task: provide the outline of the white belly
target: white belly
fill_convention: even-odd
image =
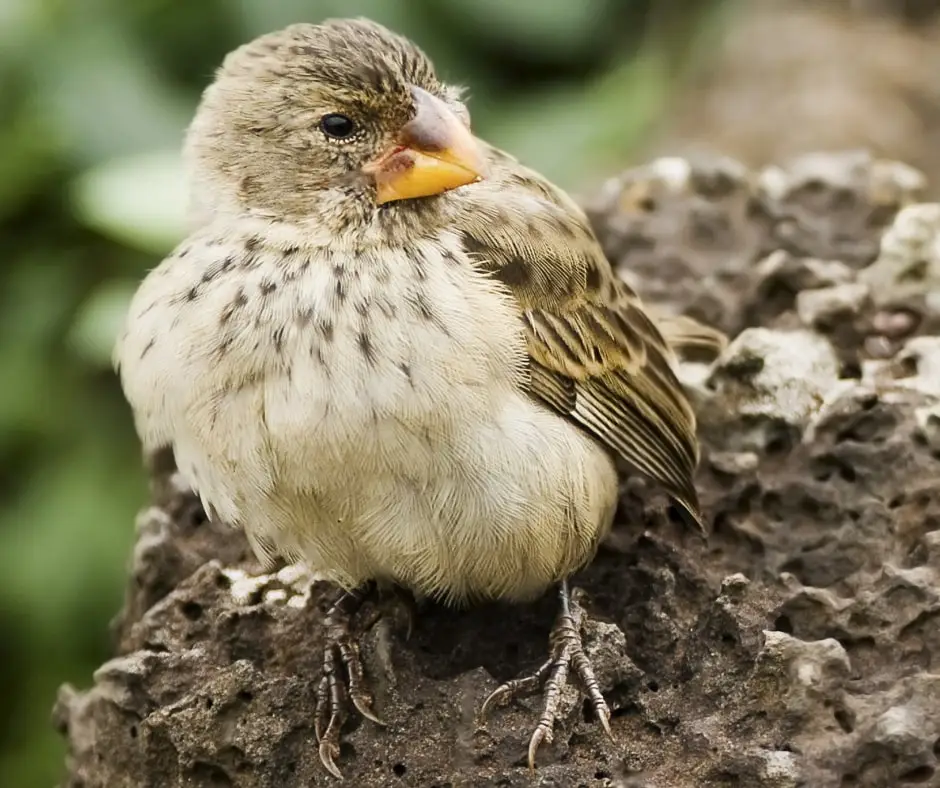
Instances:
[[[451,415],[438,419],[413,419],[407,414],[388,413],[376,419],[348,420],[342,427],[323,421],[314,439],[285,430],[281,440],[267,436],[277,453],[290,459],[292,471],[278,474],[269,490],[240,489],[239,518],[248,531],[348,587],[372,578],[393,580],[420,592],[451,597],[531,597],[590,558],[612,515],[617,479],[606,455],[572,427],[516,395],[481,403],[462,392],[450,398]]]
[[[471,597],[530,598],[589,559],[614,514],[617,482],[614,466],[600,447],[575,427],[530,399],[524,392],[524,340],[512,305],[498,287],[469,268],[441,258],[431,247],[419,247],[424,263],[420,280],[408,266],[358,260],[352,276],[347,265],[339,299],[335,261],[312,265],[304,275],[284,284],[267,305],[251,305],[229,318],[215,343],[205,338],[214,328],[184,314],[175,324],[176,343],[190,347],[198,335],[208,351],[190,360],[182,379],[164,383],[177,459],[211,509],[224,520],[242,525],[255,545],[268,545],[348,587],[372,579],[390,579],[423,593],[459,600]],[[230,291],[213,306],[200,305],[212,315],[232,299]],[[225,355],[209,353],[227,338]],[[251,293],[243,273],[237,286]]]

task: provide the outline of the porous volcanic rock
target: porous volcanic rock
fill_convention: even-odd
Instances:
[[[604,737],[575,695],[567,693],[553,744],[542,748],[534,777],[525,766],[525,746],[538,709],[537,698],[496,710],[484,729],[475,720],[482,699],[499,682],[540,664],[555,606],[553,594],[528,607],[488,606],[457,613],[431,605],[420,610],[410,638],[400,618],[387,614],[362,640],[365,662],[387,729],[354,719],[345,732],[340,764],[349,785],[427,788],[542,786],[597,788],[601,786],[831,788],[940,784],[940,306],[940,206],[917,204],[924,180],[907,166],[848,153],[810,156],[756,173],[730,160],[661,159],[612,179],[587,206],[610,258],[650,302],[721,325],[734,339],[717,360],[690,359],[681,371],[700,412],[703,451],[697,482],[712,531],[707,541],[686,531],[671,511],[638,480],[625,483],[617,527],[595,561],[576,580],[590,614],[586,640],[612,711],[613,743]],[[90,690],[62,687],[54,720],[69,742],[67,787],[76,788],[164,787],[285,788],[333,784],[318,762],[313,727],[322,613],[332,595],[295,566],[265,571],[253,561],[242,534],[206,520],[165,456],[153,461],[153,503],[140,514],[124,610],[115,624],[115,657],[97,670]]]

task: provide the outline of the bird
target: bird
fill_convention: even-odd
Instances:
[[[577,676],[603,729],[610,735],[609,711],[582,643],[583,612],[568,579],[591,561],[612,524],[622,476],[635,473],[658,484],[692,523],[705,527],[693,480],[698,457],[695,416],[675,371],[682,346],[720,346],[721,334],[686,317],[654,321],[634,290],[614,272],[581,208],[562,189],[473,133],[464,90],[440,81],[429,58],[415,43],[375,22],[360,18],[296,24],[258,37],[228,54],[203,94],[182,145],[189,192],[187,237],[138,285],[114,350],[114,364],[145,452],[168,446],[209,516],[243,530],[259,559],[299,561],[334,585],[338,596],[326,615],[315,724],[320,761],[337,778],[340,728],[353,709],[379,724],[350,621],[371,588],[392,586],[458,607],[494,599],[523,604],[557,588],[560,603],[546,662],[531,676],[502,684],[483,704],[483,712],[523,692],[543,692],[544,711],[528,742],[530,769],[542,742],[551,740],[559,696],[570,672]]]

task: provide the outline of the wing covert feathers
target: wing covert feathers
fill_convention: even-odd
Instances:
[[[575,422],[638,471],[660,483],[701,528],[702,522],[693,478],[698,459],[695,416],[674,371],[675,351],[720,352],[725,337],[687,317],[662,316],[659,328],[634,291],[614,274],[582,212],[563,192],[499,152],[492,153],[496,187],[504,197],[477,205],[474,223],[461,228],[464,247],[481,267],[506,285],[518,301],[525,327],[530,361],[530,394]]]

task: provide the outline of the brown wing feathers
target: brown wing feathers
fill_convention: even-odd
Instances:
[[[532,378],[531,392],[581,425],[639,471],[661,483],[698,523],[698,504],[692,480],[697,460],[694,417],[668,362],[663,341],[637,308],[622,307],[637,326],[626,343],[617,339],[631,324],[614,333],[599,317],[590,303],[550,316],[531,310],[524,315],[528,330],[529,348],[534,368],[541,368]],[[557,378],[566,379],[573,390],[559,409],[557,392],[565,387]]]
[[[502,188],[525,189],[536,201],[536,214],[505,213],[463,230],[464,245],[482,268],[507,285],[519,301],[527,334],[531,368],[530,393],[587,430],[635,469],[662,484],[698,525],[702,525],[693,479],[698,457],[694,415],[671,366],[672,348],[720,348],[721,335],[686,318],[663,317],[669,344],[627,284],[616,278],[579,209],[570,199],[537,175],[503,159],[497,163],[512,170],[504,174]]]

